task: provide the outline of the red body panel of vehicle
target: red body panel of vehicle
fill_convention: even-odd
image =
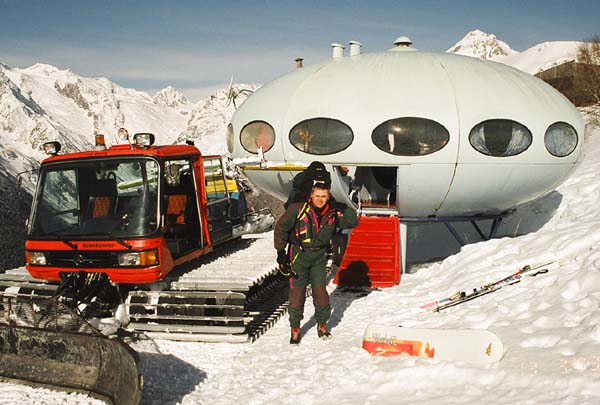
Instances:
[[[123,241],[132,245],[131,251],[149,250],[155,249],[158,253],[158,265],[147,267],[118,267],[102,268],[81,266],[63,267],[43,266],[27,264],[26,268],[34,278],[56,281],[60,280],[59,273],[84,271],[89,272],[106,273],[114,283],[151,283],[161,279],[172,270],[174,263],[163,238],[159,238]],[[130,250],[115,241],[105,240],[71,241],[78,249],[71,249],[62,242],[56,241],[28,240],[26,244],[26,251],[37,251],[50,253],[55,252],[72,252],[73,255],[80,254],[85,256],[86,252],[107,252],[124,253]]]

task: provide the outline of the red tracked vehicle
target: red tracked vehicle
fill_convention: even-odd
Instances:
[[[105,339],[84,320],[89,318],[107,334],[114,333],[116,326],[127,326],[131,330],[179,340],[246,341],[255,337],[269,326],[283,296],[280,280],[264,256],[254,258],[259,272],[247,277],[243,270],[252,270],[251,261],[243,254],[244,244],[238,243],[228,254],[241,250],[242,263],[223,260],[216,254],[204,256],[220,244],[237,238],[245,233],[256,233],[271,229],[274,219],[268,209],[259,212],[249,209],[244,193],[248,185],[238,172],[227,167],[221,156],[205,156],[193,145],[153,146],[154,136],[148,133],[136,134],[131,144],[124,129],[126,144],[105,148],[103,137],[96,137],[96,150],[59,155],[60,143],[50,142],[43,147],[50,156],[42,162],[27,228],[26,269],[10,270],[0,276],[0,359],[4,365],[0,373],[3,377],[99,393],[119,403],[125,397],[140,400],[135,356],[126,356],[120,340]],[[230,269],[213,276],[210,272],[211,261]],[[106,370],[113,370],[113,379],[99,378]],[[205,274],[203,283],[190,275]],[[45,300],[39,296],[53,297]]]
[[[60,144],[51,141],[43,146],[51,156],[42,162],[37,187],[27,228],[26,255],[26,269],[34,279],[60,283],[60,295],[73,306],[90,303],[85,309],[87,316],[99,310],[112,310],[126,301],[128,310],[124,322],[130,314],[137,321],[150,314],[151,323],[160,323],[160,300],[168,300],[170,318],[177,318],[169,290],[176,277],[167,277],[172,270],[213,250],[214,246],[234,239],[245,233],[262,232],[271,228],[274,219],[268,210],[259,213],[249,209],[244,192],[248,187],[237,171],[227,168],[221,156],[205,156],[193,145],[154,146],[154,136],[148,132],[134,135],[133,142],[106,148],[102,136],[97,137],[96,150],[60,155]],[[229,326],[233,325],[231,317],[222,316],[224,312],[231,313],[231,302],[220,293],[196,291],[188,286],[177,290],[186,290],[188,295],[177,304],[185,307],[185,317],[200,315],[186,323],[207,326],[220,325],[219,321]],[[231,291],[231,280],[220,278],[211,285],[211,291]],[[190,311],[190,302],[203,301],[197,311]],[[234,331],[223,329],[216,333],[241,333],[239,324]],[[233,289],[247,294],[250,286]],[[220,306],[209,306],[209,300],[219,301]],[[130,141],[127,131],[121,130],[124,140]],[[240,297],[236,296],[235,305],[239,306]]]

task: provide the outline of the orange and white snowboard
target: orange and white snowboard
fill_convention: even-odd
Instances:
[[[421,329],[371,324],[365,330],[362,347],[370,353],[377,356],[386,356],[405,355],[452,361],[459,361],[482,364],[496,362],[502,359],[504,351],[502,342],[497,335],[487,330],[479,329]]]

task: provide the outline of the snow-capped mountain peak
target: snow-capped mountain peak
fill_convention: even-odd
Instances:
[[[169,86],[155,93],[153,97],[153,101],[155,104],[176,109],[186,109],[191,105],[187,98],[173,87]]]
[[[22,70],[25,74],[52,76],[60,72],[69,72],[69,70],[62,70],[54,66],[48,64],[38,63]]]
[[[464,38],[457,42],[454,46],[447,50],[448,53],[452,53],[469,56],[476,57],[483,59],[490,59],[501,56],[507,56],[519,53],[511,49],[508,44],[498,39],[495,35],[486,33],[476,29],[466,34]]]

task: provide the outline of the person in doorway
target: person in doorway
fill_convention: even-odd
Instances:
[[[325,184],[327,188],[331,188],[331,177],[324,164],[318,161],[314,161],[304,170],[295,176],[292,182],[292,187],[287,200],[284,204],[284,208],[287,209],[290,204],[297,202],[305,202],[309,195],[314,184],[318,182],[321,182]]]
[[[277,260],[280,266],[291,266],[290,274],[295,274],[290,280],[290,298],[288,310],[291,332],[290,344],[299,344],[301,339],[300,332],[300,323],[303,318],[303,312],[306,295],[306,289],[309,283],[312,287],[313,302],[315,309],[315,316],[318,326],[317,331],[319,338],[330,340],[332,336],[327,327],[327,322],[331,313],[331,308],[328,294],[326,288],[326,272],[327,254],[334,234],[339,229],[355,227],[358,223],[356,212],[343,204],[332,202],[330,206],[330,189],[324,182],[316,182],[312,187],[310,195],[306,201],[291,204],[277,222],[274,231],[274,246],[277,251]]]

